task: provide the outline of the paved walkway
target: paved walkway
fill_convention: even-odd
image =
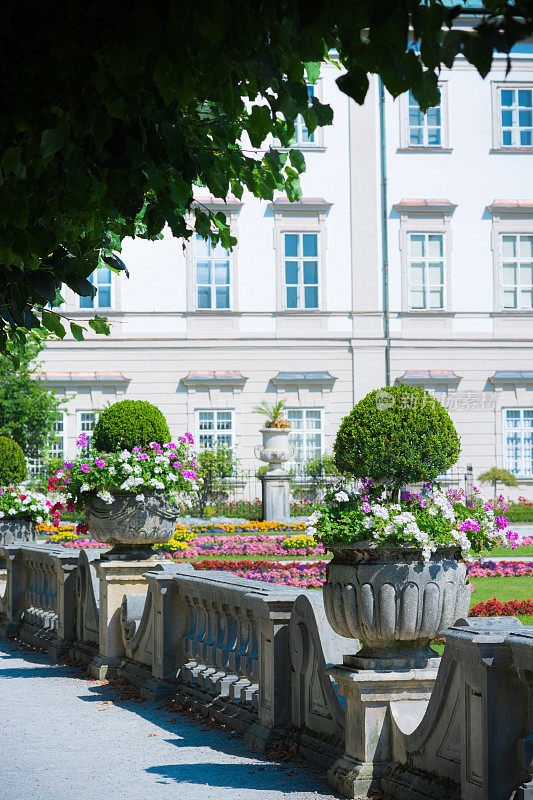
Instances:
[[[82,678],[80,670],[69,666],[60,666],[43,656],[0,640],[0,796],[5,800],[160,800],[331,800],[323,770],[316,770],[306,763],[279,763],[263,760],[247,750],[240,739],[145,702],[119,697],[117,692],[105,684]]]

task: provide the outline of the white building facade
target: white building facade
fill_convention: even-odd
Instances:
[[[68,400],[58,425],[56,453],[73,454],[77,434],[90,431],[99,409],[120,398],[147,399],[162,408],[174,435],[189,429],[202,447],[222,443],[235,447],[244,467],[258,466],[253,453],[262,419],[252,412],[257,404],[284,399],[292,425],[292,440],[300,462],[330,452],[341,419],[370,389],[401,382],[420,385],[433,391],[448,407],[463,441],[460,467],[472,462],[475,476],[494,465],[506,467],[518,476],[522,495],[533,482],[533,100],[533,50],[527,46],[517,49],[511,74],[505,77],[505,59],[496,58],[492,72],[484,81],[462,58],[441,76],[441,105],[422,116],[412,96],[382,99],[378,80],[373,80],[365,106],[359,107],[336,89],[337,67],[326,64],[313,91],[334,109],[334,125],[309,135],[303,123],[297,125],[298,146],[304,151],[308,170],[302,176],[303,200],[293,205],[280,197],[270,204],[245,194],[241,203],[231,198],[221,201],[198,193],[198,202],[227,214],[239,243],[231,253],[196,240],[184,245],[167,233],[161,241],[126,240],[122,256],[131,274],[129,281],[102,268],[92,277],[98,290],[94,303],[67,294],[64,313],[80,322],[96,310],[110,318],[112,336],[49,343],[42,362],[47,384]]]

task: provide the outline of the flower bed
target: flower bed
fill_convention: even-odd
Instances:
[[[510,523],[525,522],[523,523],[533,522],[533,503],[529,501],[524,497],[519,497],[517,502],[510,503],[506,513]]]
[[[500,602],[497,598],[492,598],[485,602],[479,602],[470,609],[469,616],[482,617],[514,616],[517,615],[533,615],[533,601],[529,599],[525,601],[514,600],[510,600],[504,603]]]
[[[533,562],[525,562],[521,561],[513,562],[503,562],[489,561],[491,562],[476,563],[468,566],[468,574],[470,578],[481,577],[506,577],[529,576],[533,576]]]
[[[300,537],[287,537],[283,534],[271,535],[258,534],[248,536],[244,535],[224,536],[198,536],[189,544],[176,542],[177,547],[172,542],[158,549],[170,551],[173,557],[179,560],[197,558],[203,556],[275,556],[320,557],[326,554],[324,547],[311,538],[304,535]],[[179,545],[185,544],[185,548]]]

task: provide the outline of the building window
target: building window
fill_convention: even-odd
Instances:
[[[233,447],[233,410],[197,410],[197,435],[196,439],[200,449],[215,448],[220,446]]]
[[[287,309],[319,309],[318,246],[318,233],[283,233],[284,247],[285,304]]]
[[[428,109],[426,113],[422,112],[411,91],[408,96],[407,133],[407,143],[408,147],[442,147],[442,122],[441,103]]]
[[[60,413],[55,417],[53,432],[53,438],[50,443],[50,456],[53,458],[64,459],[65,455],[65,437],[64,414]]]
[[[308,130],[303,116],[299,114],[294,121],[295,129],[294,144],[300,145],[315,144],[316,129],[312,134]],[[310,106],[312,102],[312,99],[315,95],[315,87],[308,83],[307,88]]]
[[[84,434],[89,443],[92,439],[94,428],[98,419],[98,413],[93,411],[80,411],[78,414],[78,436]]]
[[[498,99],[499,143],[500,147],[533,147],[533,88],[519,87],[498,87]]]
[[[501,295],[501,310],[533,310],[533,234],[500,234]]]
[[[79,297],[79,306],[80,310],[91,309],[109,309],[112,307],[111,288],[111,271],[107,266],[103,265],[97,268],[88,278],[89,282],[93,284],[96,288],[96,294],[94,298],[88,297]]]
[[[503,409],[504,419],[504,442],[505,468],[518,477],[527,478],[533,477],[533,409]]]
[[[408,274],[409,310],[443,310],[445,305],[445,233],[408,233],[408,251],[409,255]]]
[[[230,310],[230,253],[218,242],[214,247],[210,240],[206,240],[197,234],[195,238],[195,272],[196,294],[196,309],[201,310]]]
[[[306,463],[311,460],[322,456],[323,450],[322,409],[288,409],[287,413],[291,428],[289,435],[289,444],[293,446],[294,450],[291,466],[295,472],[303,472]]]

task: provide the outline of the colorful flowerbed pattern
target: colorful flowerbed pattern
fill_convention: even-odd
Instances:
[[[471,608],[469,612],[469,616],[482,617],[526,615],[533,615],[533,602],[530,598],[526,601],[510,600],[504,603],[497,600],[497,598],[493,598],[487,601],[478,603]]]
[[[468,573],[470,578],[483,577],[506,577],[533,576],[533,562],[518,561],[514,562],[505,562],[489,561],[491,562],[476,563],[468,566]]]

